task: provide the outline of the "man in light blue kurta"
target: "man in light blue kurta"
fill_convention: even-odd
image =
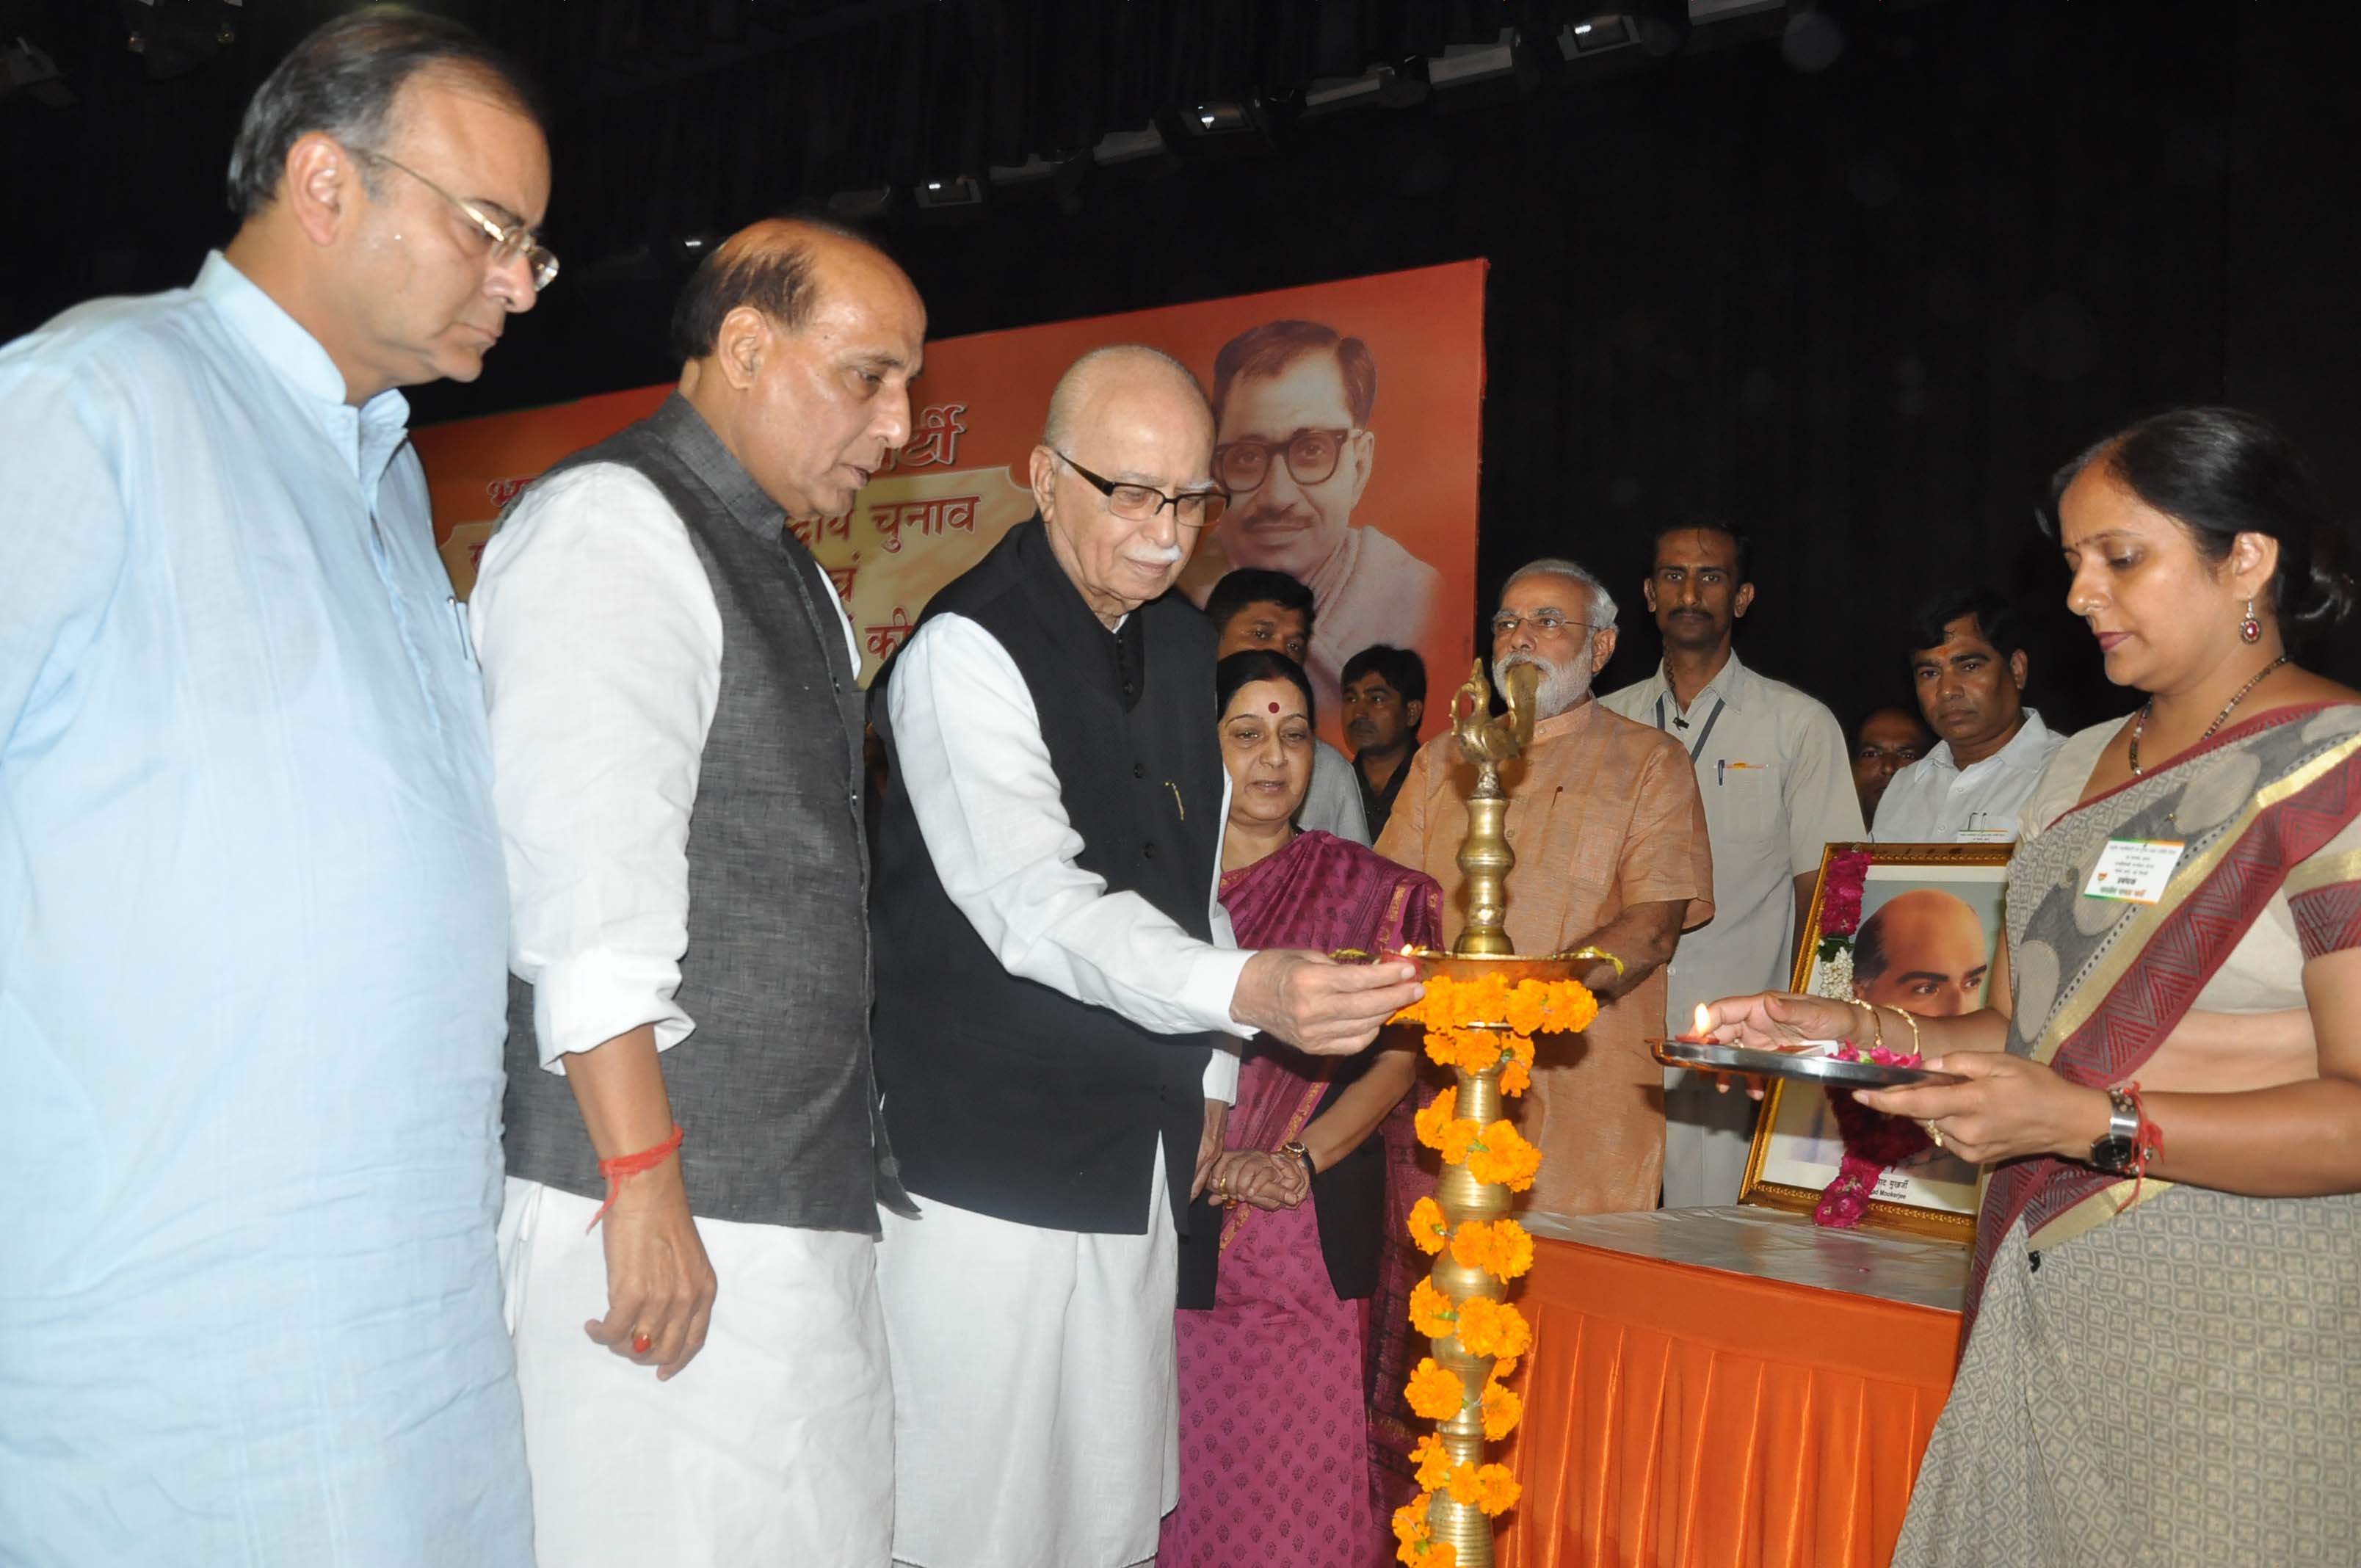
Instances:
[[[458,51],[393,83],[390,110],[263,142],[270,195],[184,291],[81,306],[0,351],[0,1126],[10,1189],[0,1207],[0,1563],[526,1568],[533,1557],[520,1415],[495,1261],[507,905],[478,673],[432,539],[426,494],[391,366],[467,374],[467,334],[533,302],[531,256],[467,233],[421,180],[363,177],[365,144],[458,192],[481,190],[535,217],[547,187],[538,128]],[[380,48],[381,16],[301,46],[282,72],[327,49]],[[413,291],[397,311],[366,269],[389,265],[388,235]],[[380,304],[339,317],[328,302],[367,297]]]

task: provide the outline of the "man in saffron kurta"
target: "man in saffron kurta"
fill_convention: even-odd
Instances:
[[[1540,955],[1592,944],[1623,959],[1623,973],[1602,962],[1577,972],[1601,997],[1599,1016],[1580,1036],[1542,1036],[1532,1086],[1510,1113],[1543,1155],[1542,1169],[1521,1207],[1568,1215],[1649,1209],[1658,1203],[1663,1146],[1662,1070],[1643,1042],[1662,1029],[1666,962],[1680,934],[1711,917],[1711,866],[1702,806],[1686,753],[1664,735],[1606,710],[1589,696],[1590,679],[1614,648],[1613,600],[1573,563],[1543,561],[1511,576],[1494,620],[1495,672],[1526,662],[1543,669],[1532,744],[1500,773],[1510,800],[1504,829],[1518,859],[1507,883],[1505,929],[1518,953]],[[1455,940],[1467,920],[1467,892],[1455,861],[1469,823],[1465,802],[1476,774],[1446,731],[1413,757],[1378,849],[1390,860],[1425,871],[1444,885],[1445,942]]]

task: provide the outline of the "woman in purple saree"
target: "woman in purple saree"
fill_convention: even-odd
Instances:
[[[1157,1562],[1166,1565],[1287,1564],[1289,1568],[1357,1568],[1390,1558],[1389,1512],[1414,1492],[1407,1454],[1413,1440],[1400,1390],[1409,1370],[1408,1289],[1424,1268],[1407,1241],[1407,1210],[1433,1182],[1420,1168],[1411,1121],[1418,1054],[1383,1043],[1355,1058],[1309,1057],[1259,1037],[1248,1046],[1221,1155],[1183,1248],[1178,1334],[1181,1420],[1180,1503],[1164,1522]],[[1440,891],[1433,880],[1323,832],[1296,832],[1290,820],[1310,781],[1312,721],[1310,688],[1301,668],[1281,655],[1255,650],[1222,660],[1217,680],[1232,798],[1219,896],[1241,947],[1377,950],[1440,939]]]

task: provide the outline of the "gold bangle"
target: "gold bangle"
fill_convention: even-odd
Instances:
[[[1602,960],[1611,964],[1619,980],[1625,975],[1626,968],[1624,961],[1612,953],[1595,946],[1587,945],[1566,955],[1571,959]]]
[[[1871,1019],[1873,1028],[1873,1037],[1871,1043],[1872,1048],[1881,1048],[1883,1045],[1882,1020],[1878,1017],[1876,1006],[1858,998],[1849,999],[1849,1004],[1861,1009]],[[1855,1045],[1861,1044],[1856,1040]]]
[[[1914,1052],[1924,1059],[1923,1041],[1916,1014],[1891,1004],[1880,1004],[1902,1016],[1910,1026],[1914,1044]]]

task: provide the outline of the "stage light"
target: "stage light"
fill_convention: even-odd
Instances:
[[[1257,115],[1253,104],[1233,102],[1198,104],[1182,116],[1182,128],[1192,137],[1213,137],[1252,132],[1256,127]]]
[[[980,206],[983,200],[983,193],[979,181],[970,176],[950,176],[925,181],[914,193],[915,203],[921,211]]]
[[[0,98],[16,90],[25,90],[34,101],[52,108],[71,107],[77,101],[52,58],[21,36],[0,58]]]
[[[1160,131],[1151,123],[1140,130],[1110,132],[1100,140],[1092,150],[1092,159],[1102,167],[1160,156],[1166,151],[1166,143]]]
[[[987,176],[991,183],[996,186],[1019,186],[1048,181],[1055,177],[1060,166],[1060,161],[1053,161],[1037,153],[1029,154],[1023,164],[1015,166],[994,165],[988,168]]]
[[[1512,77],[1516,71],[1518,34],[1514,28],[1504,28],[1493,43],[1447,46],[1443,56],[1427,58],[1427,81],[1437,93],[1467,88]]]
[[[1347,110],[1373,106],[1406,109],[1424,101],[1429,92],[1423,60],[1374,66],[1356,78],[1316,78],[1305,93],[1299,118],[1313,118]]]
[[[1585,59],[1629,46],[1636,40],[1629,20],[1620,14],[1598,16],[1562,28],[1556,39],[1560,53],[1568,61]]]

